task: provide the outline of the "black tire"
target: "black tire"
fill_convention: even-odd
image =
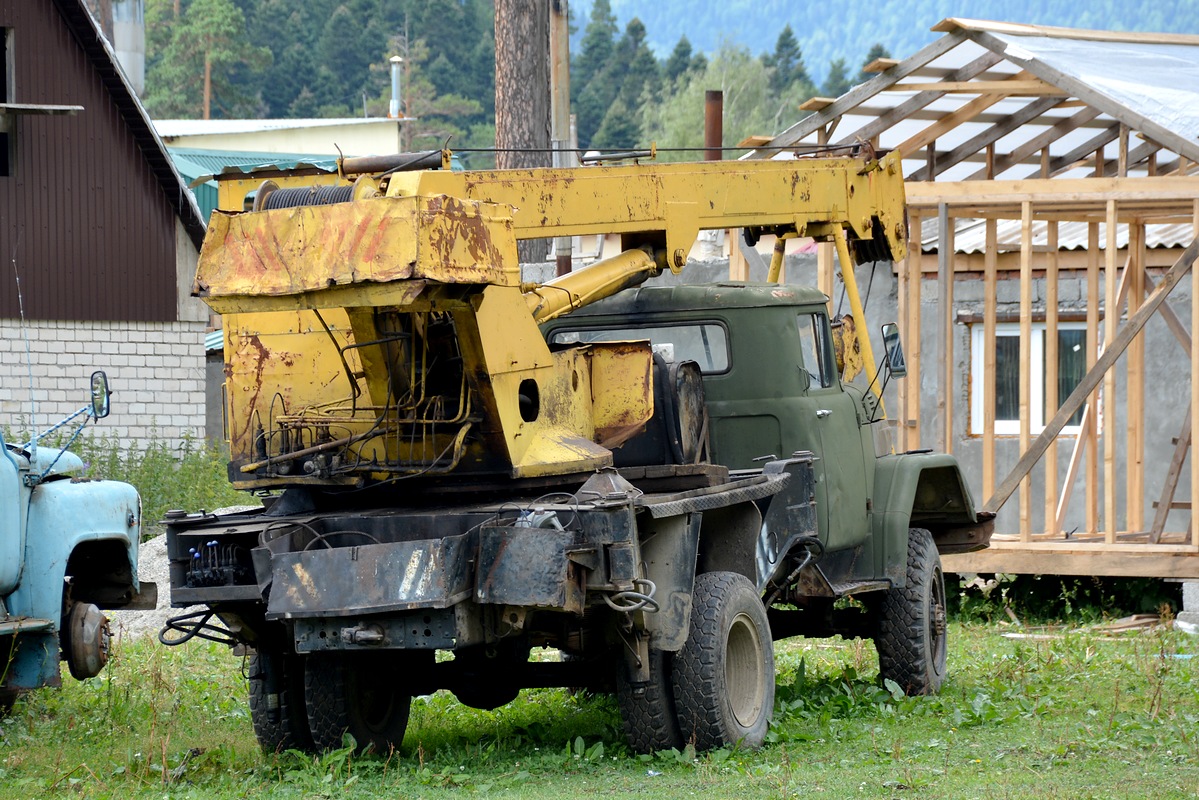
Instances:
[[[913,527],[909,532],[905,588],[894,588],[884,593],[880,608],[879,632],[875,638],[879,656],[881,678],[894,680],[908,695],[934,694],[939,690],[946,675],[947,635],[944,579],[938,551],[930,531]]]
[[[773,642],[765,608],[753,584],[740,573],[714,572],[696,576],[689,636],[684,648],[674,657],[673,680],[678,720],[683,736],[694,743],[697,750],[734,746],[758,748],[764,741],[773,711],[775,689]]]
[[[673,653],[656,650],[649,650],[649,680],[644,683],[633,683],[628,680],[626,664],[616,664],[616,695],[625,734],[633,752],[644,754],[681,747],[685,744],[678,723],[672,686],[672,673]]]
[[[249,673],[249,704],[255,735],[266,753],[278,753],[291,749],[306,751],[313,749],[313,740],[309,729],[305,701],[303,661],[300,656],[279,650],[263,648],[250,657],[248,665]]]
[[[342,748],[344,733],[353,736],[357,752],[372,750],[381,755],[400,747],[407,726],[411,703],[403,670],[398,668],[398,659],[372,654],[333,654],[313,654],[307,658],[304,673],[304,690],[309,728],[316,748],[325,751]]]

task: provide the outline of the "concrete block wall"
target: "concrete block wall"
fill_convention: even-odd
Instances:
[[[154,437],[176,442],[188,436],[202,438],[205,434],[204,322],[116,322],[34,321],[23,325],[18,320],[0,319],[0,425],[14,432],[28,432],[33,424],[42,431],[88,403],[90,374],[97,369],[107,372],[113,393],[111,415],[92,428],[93,434],[116,436],[125,443]]]

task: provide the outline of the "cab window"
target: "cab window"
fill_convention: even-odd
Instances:
[[[823,315],[809,314],[800,314],[797,318],[798,330],[803,362],[802,367],[809,376],[811,388],[827,388],[834,386],[835,370],[829,328]]]
[[[723,326],[715,323],[694,323],[690,324],[607,329],[593,328],[554,331],[550,337],[550,344],[566,344],[621,341],[649,340],[653,349],[669,361],[695,361],[704,374],[721,373],[729,369],[729,352],[727,332]]]

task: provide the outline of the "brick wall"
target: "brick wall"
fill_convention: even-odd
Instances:
[[[201,438],[205,435],[205,405],[204,322],[113,322],[33,321],[23,326],[13,319],[0,319],[0,425],[15,431],[29,431],[32,406],[30,398],[31,370],[37,427],[42,430],[85,405],[89,399],[89,379],[93,370],[106,370],[113,393],[111,415],[97,424],[93,432],[128,439],[147,439],[152,434],[175,442],[186,436]]]

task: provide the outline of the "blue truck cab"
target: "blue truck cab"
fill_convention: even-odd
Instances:
[[[85,464],[69,450],[38,446],[36,437],[23,444],[8,443],[0,430],[0,712],[5,711],[22,691],[61,684],[60,661],[66,661],[71,675],[80,680],[97,675],[107,663],[111,634],[102,609],[154,608],[157,586],[136,578],[141,527],[141,503],[136,489],[126,483],[80,477]],[[108,379],[102,371],[92,375],[91,401],[52,430],[74,425],[71,442],[88,422],[107,416],[109,405]]]

